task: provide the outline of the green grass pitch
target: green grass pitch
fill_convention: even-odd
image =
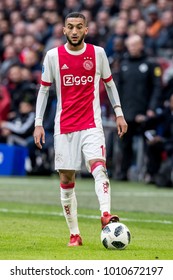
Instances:
[[[130,245],[124,250],[106,250],[101,243],[100,238],[101,227],[99,206],[94,189],[94,181],[91,179],[85,179],[77,178],[76,191],[78,203],[79,225],[83,241],[83,246],[77,247],[66,247],[69,240],[69,234],[60,204],[59,189],[59,181],[58,176],[54,176],[48,177],[0,177],[0,259],[3,260],[107,260],[171,260],[173,256],[173,189],[163,188],[158,188],[153,185],[146,185],[136,182],[121,182],[111,181],[112,195],[112,213],[117,213],[120,217],[122,222],[126,224],[130,230],[132,239]]]

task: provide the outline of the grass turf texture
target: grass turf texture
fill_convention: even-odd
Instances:
[[[100,241],[101,224],[100,223],[100,213],[97,198],[94,191],[94,183],[92,179],[81,179],[77,178],[76,190],[79,210],[79,224],[83,241],[83,246],[77,247],[66,247],[69,240],[69,234],[60,204],[59,193],[59,179],[55,176],[43,178],[35,177],[36,178],[24,177],[16,178],[0,177],[0,259],[3,260],[92,260],[152,260],[171,260],[173,256],[173,205],[172,201],[173,197],[173,190],[164,188],[160,189],[153,185],[147,186],[141,183],[131,182],[111,182],[112,190],[112,213],[117,213],[120,217],[122,222],[126,224],[130,229],[132,238],[131,243],[125,250],[108,250],[104,248]]]

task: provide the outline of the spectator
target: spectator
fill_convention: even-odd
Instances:
[[[27,12],[30,6],[32,6],[32,0],[21,0],[19,5],[20,11],[21,14],[23,19],[25,19],[26,15]]]
[[[100,8],[108,12],[110,17],[112,17],[118,14],[119,10],[119,8],[118,1],[110,0],[104,0],[100,1],[102,2],[102,8]]]
[[[8,47],[6,46],[11,46],[13,43],[13,34],[12,33],[8,33],[3,36],[3,40],[2,44],[3,48]]]
[[[25,35],[27,31],[27,25],[25,21],[23,20],[18,22],[13,26],[13,32],[14,36],[25,36]]]
[[[161,23],[162,27],[160,31],[158,36],[157,37],[155,42],[157,51],[158,51],[159,48],[169,49],[173,47],[173,12],[171,10],[167,10],[163,12],[161,18]]]
[[[132,9],[131,8],[135,7],[136,6],[137,6],[136,0],[121,0],[120,3],[120,10],[124,10],[128,12]]]
[[[127,133],[120,142],[120,147],[122,155],[121,169],[119,174],[118,179],[123,180],[128,180],[128,171],[132,163],[133,150],[132,146],[133,140],[135,135],[142,135],[141,127],[141,123],[146,117],[154,117],[161,93],[161,71],[160,67],[150,62],[144,52],[143,47],[143,42],[140,36],[134,35],[127,38],[126,44],[128,51],[128,56],[123,59],[120,66],[119,79],[119,90],[120,98],[124,112],[125,117],[128,123],[128,131]]]
[[[35,84],[37,85],[37,79],[36,81],[35,77],[33,77],[31,70],[26,67],[22,66],[21,71],[21,80],[24,81],[28,83]]]
[[[147,131],[149,134],[147,141],[147,151],[146,149],[147,161],[145,179],[146,184],[147,183],[156,183],[156,179],[160,168],[162,163],[163,162],[167,160],[169,158],[171,158],[173,164],[173,94],[172,94],[169,101],[169,107],[164,109],[161,115],[159,115],[157,119],[158,125],[156,126],[157,128],[154,135],[151,135],[150,131]],[[146,132],[146,136],[148,135]]]
[[[53,47],[55,47],[55,42],[56,44],[57,40],[60,40],[62,45],[65,41],[64,35],[63,32],[63,26],[62,22],[58,22],[60,23],[55,24],[53,28],[52,36],[48,39],[45,45],[44,52],[45,52]]]
[[[123,38],[118,37],[114,39],[113,44],[113,55],[108,57],[109,61],[110,65],[111,64],[112,73],[114,73],[113,69],[112,68],[115,67],[114,61],[117,65],[118,62],[119,64],[122,59],[124,55],[124,53],[126,50]],[[117,80],[116,78],[115,80]]]
[[[81,10],[81,2],[80,4],[81,0],[80,2],[76,0],[65,0],[65,7],[63,11],[63,17],[65,18],[67,14],[68,14],[72,12],[77,12]]]
[[[36,40],[35,36],[27,33],[23,38],[24,43],[24,47],[22,51],[23,52],[25,53],[28,49],[29,50],[35,51],[39,54],[40,52],[40,58],[42,58],[41,52],[43,47],[44,46],[40,44],[39,40]]]
[[[94,21],[90,21],[88,24],[88,33],[86,37],[86,43],[90,43],[95,45],[99,45],[99,40],[98,27],[96,22]]]
[[[28,23],[26,27],[26,35],[36,36],[34,35],[36,31],[35,23]]]
[[[13,45],[17,55],[20,61],[22,61],[22,57],[21,54],[24,47],[24,43],[23,38],[22,36],[15,36],[13,40]]]
[[[90,19],[93,20],[94,20],[97,15],[98,11],[100,7],[100,3],[101,5],[100,1],[90,0],[86,0],[84,1],[80,1],[82,2],[81,9],[82,10],[86,10],[90,12],[92,18]]]
[[[139,8],[135,7],[134,7],[130,9],[129,13],[129,17],[128,21],[129,19],[129,24],[131,25],[135,25],[139,22],[138,21],[143,19],[142,14]]]
[[[104,47],[105,46],[105,42],[106,42],[110,33],[110,16],[108,12],[109,11],[103,10],[99,10],[97,14],[96,21],[98,27],[99,39],[99,45]]]
[[[1,65],[0,72],[1,77],[2,81],[5,79],[7,73],[9,68],[13,65],[20,62],[19,61],[19,60],[16,54],[14,47],[11,45],[12,46],[7,46],[4,51],[3,56],[3,61]]]
[[[158,10],[156,5],[153,4],[148,7],[147,24],[148,22],[147,31],[147,35],[150,37],[154,39],[157,38],[161,29],[162,25],[159,14]]]
[[[105,51],[106,51],[108,57],[112,55],[113,55],[114,51],[113,46],[114,44],[113,43],[114,39],[118,37],[118,38],[122,38],[124,40],[126,38],[127,34],[127,21],[122,19],[118,19],[115,24],[114,28],[113,33],[108,39],[107,43],[105,47]]]
[[[42,16],[44,20],[45,20],[51,31],[52,32],[54,25],[58,23],[62,22],[62,16],[61,16],[56,12],[58,11],[47,11],[43,12]]]
[[[29,96],[25,96],[25,97],[19,104],[19,109],[18,113],[15,118],[10,121],[2,121],[1,124],[1,134],[7,137],[12,134],[20,136],[22,139],[26,139],[28,136],[32,135],[33,128],[35,116],[34,109],[34,100],[33,98]]]
[[[10,110],[11,100],[10,95],[6,88],[6,87],[1,84],[0,85],[0,124],[2,121],[6,121],[8,118],[8,114]]]
[[[44,6],[45,10],[51,12],[55,11],[59,12],[60,6],[59,7],[58,2],[59,2],[61,1],[53,0],[47,0],[45,1],[44,2]]]
[[[45,1],[41,0],[33,0],[33,6],[35,6],[38,10],[41,15],[42,13],[45,9]]]
[[[148,36],[147,31],[147,25],[146,21],[141,19],[142,20],[139,20],[136,24],[136,34],[140,36],[141,37],[143,41],[144,49],[147,55],[149,56],[153,56],[154,54],[155,47],[154,44],[154,40],[150,37]]]
[[[21,146],[25,146],[29,148],[29,140],[32,135],[34,127],[35,113],[34,105],[34,101],[33,97],[29,96],[25,96],[25,100],[24,98],[19,104],[19,109],[17,114],[14,118],[9,121],[3,121],[0,123],[1,135],[1,140],[2,142],[2,138],[6,143],[11,144],[16,144]],[[32,151],[29,150],[29,156]]]
[[[7,0],[5,1],[4,2],[4,8],[6,12],[7,16],[9,16],[10,15],[12,11],[17,9],[17,1],[11,0]]]
[[[144,19],[147,20],[148,11],[148,7],[153,3],[153,0],[140,0],[139,4],[138,5],[140,9]]]
[[[156,4],[159,12],[161,13],[165,11],[170,10],[173,8],[173,3],[170,3],[173,1],[163,0],[157,0],[157,3]]]
[[[34,21],[34,25],[35,29],[34,36],[37,41],[44,45],[51,36],[52,34],[52,28],[49,26],[44,18],[39,18]]]
[[[7,20],[6,19],[2,19],[1,21],[0,19],[0,39],[2,40],[6,33],[7,35],[10,31],[9,25]]]
[[[89,22],[93,21],[93,19],[92,15],[90,11],[86,9],[81,9],[81,13],[83,13],[86,18],[87,22],[89,23]]]
[[[10,113],[10,117],[14,118],[17,115],[19,107],[19,104],[23,99],[29,90],[29,94],[34,96],[36,95],[35,86],[35,85],[28,81],[26,81],[22,80],[22,66],[20,65],[14,65],[9,69],[8,74],[8,78],[6,82],[6,86],[8,91],[9,91],[11,98],[11,104]]]
[[[15,26],[17,23],[22,21],[22,16],[19,10],[15,10],[11,12],[9,16],[9,21],[11,26]]]
[[[25,16],[25,20],[28,24],[29,23],[35,22],[38,17],[39,17],[39,13],[38,9],[34,6],[29,6],[26,11]]]
[[[5,19],[6,17],[5,12],[4,12],[2,8],[2,11],[0,7],[0,21]],[[1,4],[1,3],[0,2],[0,4]]]
[[[31,72],[34,80],[38,81],[36,82],[38,83],[40,82],[41,72],[41,67],[42,69],[39,59],[39,57],[36,51],[30,50],[28,50],[23,53],[23,65],[28,68]]]

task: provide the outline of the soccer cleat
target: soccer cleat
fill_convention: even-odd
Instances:
[[[104,212],[102,217],[101,218],[102,230],[107,224],[117,222],[119,221],[119,217],[116,215],[112,215],[107,212]]]
[[[68,246],[81,246],[82,244],[82,239],[79,234],[73,235],[72,233],[70,236],[70,243],[69,241]]]

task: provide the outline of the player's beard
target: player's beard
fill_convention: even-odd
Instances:
[[[67,34],[66,36],[67,40],[71,45],[75,47],[76,46],[82,45],[81,44],[85,37],[85,34],[81,35],[83,36],[77,41],[79,42],[73,42]]]

